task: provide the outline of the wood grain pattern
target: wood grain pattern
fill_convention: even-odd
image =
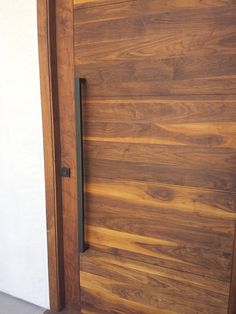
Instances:
[[[163,265],[169,268],[182,270],[220,280],[229,281],[231,272],[231,258],[235,213],[230,212],[214,199],[215,194],[200,190],[177,188],[163,185],[131,182],[117,182],[96,180],[86,186],[87,195],[86,199],[87,217],[87,233],[88,242],[95,246],[101,245],[111,247],[140,255],[148,256],[147,261],[151,256],[155,257],[155,265]],[[223,197],[219,195],[217,201],[222,202]],[[225,200],[229,202],[230,198],[226,193]]]
[[[92,140],[99,140],[115,142],[141,143],[158,144],[170,144],[191,145],[221,147],[229,147],[236,148],[236,128],[235,123],[216,123],[212,124],[206,123],[184,124],[169,124],[167,125],[151,123],[138,123],[140,122],[127,123],[115,122],[117,123],[101,122],[96,122],[92,121],[86,125],[88,125],[85,134],[85,139]]]
[[[110,160],[121,160],[125,162],[132,162],[165,165],[180,167],[184,165],[184,169],[191,169],[193,167],[199,170],[203,168],[206,170],[223,170],[227,168],[229,172],[233,173],[236,169],[236,158],[235,149],[228,148],[214,147],[208,148],[184,145],[154,145],[145,143],[141,145],[138,143],[111,142],[104,141],[102,137],[100,141],[85,141],[86,151],[86,156],[91,159]]]
[[[79,46],[76,55],[76,73],[88,78],[88,92],[90,96],[98,96],[102,97],[113,96],[119,97],[123,95],[131,96],[144,95],[150,96],[167,95],[198,95],[235,94],[235,25],[235,13],[236,7],[232,5],[216,6],[206,5],[199,8],[187,8],[176,5],[172,10],[168,10],[168,5],[163,5],[165,10],[160,12],[160,2],[150,0],[146,6],[141,2],[134,1],[115,5],[111,11],[111,5],[94,8],[93,12],[90,16],[90,8],[83,10],[76,10],[75,39]],[[94,16],[101,16],[99,11],[103,11],[103,18],[94,20]],[[117,16],[117,10],[122,15],[122,6],[127,15]],[[86,55],[87,61],[83,56],[83,50]]]
[[[85,77],[87,81],[84,99],[84,126],[86,205],[86,235],[90,248],[81,258],[81,313],[219,313],[224,314],[228,312],[231,285],[236,214],[236,181],[235,177],[236,163],[236,56],[236,1],[218,0],[163,1],[146,0],[122,1],[74,0],[74,35],[75,75]],[[229,313],[234,313],[232,305]]]
[[[131,11],[132,7],[134,9],[133,4],[134,0],[73,0],[75,9],[82,9],[89,8],[90,10],[88,14],[96,19],[102,18],[109,16],[109,12],[113,12],[115,11],[118,17],[120,16],[129,15],[137,13],[141,13],[145,10],[154,11],[152,10],[164,11],[168,11],[179,8],[183,9],[194,8],[217,7],[221,7],[227,5],[236,3],[232,0],[216,0],[218,1],[210,0],[173,0],[169,0],[164,2],[160,0],[145,0],[145,2],[141,0],[135,0],[135,10]],[[104,6],[103,10],[99,12],[101,15],[96,15],[96,6]],[[75,23],[78,21],[75,19]],[[95,11],[93,10],[95,6]],[[105,14],[102,13],[105,11]]]
[[[101,178],[137,181],[146,181],[151,183],[156,181],[165,184],[179,185],[193,187],[201,187],[218,191],[219,190],[224,190],[230,192],[235,191],[235,186],[236,182],[233,173],[221,171],[213,171],[209,170],[205,171],[204,167],[201,169],[188,169],[183,166],[180,168],[174,166],[156,165],[145,163],[128,162],[92,159],[87,162],[87,172],[88,176],[102,177]],[[185,174],[183,177],[183,171]]]
[[[85,99],[84,114],[84,118],[86,122],[85,127],[90,120],[94,121],[107,122],[111,123],[116,122],[123,123],[150,122],[158,124],[178,124],[211,123],[234,122],[236,118],[236,103],[235,99],[230,99],[230,96],[217,96],[207,97],[202,95],[195,97],[182,97],[168,98],[160,97],[152,98],[143,97],[127,98],[123,97],[120,99],[114,98],[110,99],[106,98],[101,99],[95,98]]]
[[[59,119],[61,144],[60,148],[61,162],[61,167],[69,167],[73,176],[70,178],[62,178],[62,195],[63,217],[64,264],[65,286],[65,306],[72,311],[72,309],[78,313],[80,309],[80,294],[79,271],[79,257],[77,249],[78,245],[77,228],[77,190],[76,186],[77,180],[76,174],[75,127],[74,116],[75,116],[74,93],[74,61],[73,38],[73,5],[72,1],[64,0],[58,0],[56,3],[56,17],[57,29],[56,27],[57,43],[58,73]],[[62,229],[58,231],[63,232]]]
[[[155,266],[163,266],[180,271],[181,270],[186,272],[188,271],[194,274],[212,277],[216,276],[217,279],[222,280],[229,280],[230,266],[231,263],[230,254],[219,249],[219,251],[204,248],[200,246],[182,243],[176,239],[176,241],[170,241],[161,239],[157,239],[158,232],[155,233],[155,238],[148,237],[135,234],[116,231],[105,228],[90,226],[88,226],[88,240],[91,245],[97,246],[99,245],[111,247],[127,252],[131,252],[130,256],[135,256],[131,253],[136,253],[136,256],[143,255],[147,264],[148,257],[155,258]],[[217,276],[217,271],[221,273]],[[209,278],[209,285],[211,280]],[[176,233],[178,230],[176,227]],[[222,289],[224,286],[222,283]]]
[[[100,298],[114,302],[113,306],[114,310],[116,301],[118,306],[122,302],[123,306],[128,308],[127,312],[123,309],[122,313],[129,313],[129,307],[136,303],[136,312],[141,313],[155,313],[163,313],[197,313],[221,313],[226,311],[225,307],[227,303],[227,294],[222,293],[222,284],[213,279],[212,285],[215,288],[210,288],[209,281],[200,276],[196,276],[186,273],[181,273],[161,267],[157,268],[149,264],[134,261],[130,259],[123,258],[110,254],[106,254],[91,250],[82,260],[81,267],[82,273],[81,273],[83,292],[86,301],[86,294],[90,293]],[[92,308],[99,312],[100,302],[92,304]],[[198,300],[198,306],[194,303]],[[183,294],[187,298],[182,298]]]
[[[46,207],[47,229],[48,255],[48,266],[49,286],[50,308],[54,311],[59,311],[64,305],[64,284],[63,261],[63,244],[62,233],[58,230],[62,229],[61,185],[59,176],[60,164],[60,155],[59,150],[60,144],[58,118],[58,97],[57,74],[57,57],[55,35],[55,1],[41,0],[37,0],[38,35],[40,74],[40,80],[43,124],[44,155],[45,177]]]

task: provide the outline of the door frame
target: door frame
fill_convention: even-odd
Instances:
[[[43,130],[44,156],[45,187],[46,199],[47,244],[48,246],[48,270],[49,288],[50,310],[57,312],[64,308],[64,273],[63,260],[62,203],[62,195],[60,179],[60,145],[59,122],[59,105],[58,101],[57,70],[56,30],[56,0],[37,0],[38,45],[39,51],[40,84]]]
[[[57,10],[64,9],[58,7],[66,4],[73,5],[73,0],[37,0],[38,36],[40,75],[41,96],[43,129],[45,175],[46,205],[47,232],[48,254],[48,266],[50,310],[56,313],[65,307],[65,288],[64,275],[63,252],[63,232],[62,201],[61,176],[60,171],[61,167],[60,160],[60,141],[59,118],[58,81],[57,45],[56,30],[57,13],[56,6],[57,4]],[[228,314],[236,313],[236,238],[234,238],[234,246],[229,301],[229,305]],[[63,21],[66,25],[67,22],[71,23],[72,16],[66,13],[63,17]]]

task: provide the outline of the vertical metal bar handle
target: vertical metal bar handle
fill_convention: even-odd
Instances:
[[[75,107],[76,119],[76,138],[77,160],[77,185],[78,207],[78,234],[79,252],[81,253],[86,251],[88,247],[85,241],[85,229],[84,225],[85,223],[84,212],[85,208],[84,197],[84,175],[83,152],[83,118],[82,113],[83,115],[82,106],[82,85],[87,81],[83,78],[75,78],[75,103],[76,109]]]

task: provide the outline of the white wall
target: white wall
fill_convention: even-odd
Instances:
[[[0,290],[17,297],[47,308],[49,307],[48,290],[47,257],[44,184],[43,155],[42,128],[38,61],[36,0],[0,0]]]

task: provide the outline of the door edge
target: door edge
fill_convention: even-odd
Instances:
[[[61,185],[60,178],[60,152],[59,113],[58,98],[57,75],[57,61],[56,38],[56,0],[37,0],[37,10],[38,42],[39,63],[40,77],[41,103],[43,130],[44,160],[45,185],[46,205],[47,242],[48,250],[48,272],[49,288],[50,310],[57,312],[64,308],[65,301],[64,292],[64,277],[63,254],[63,235],[62,228],[63,224],[62,217]]]

